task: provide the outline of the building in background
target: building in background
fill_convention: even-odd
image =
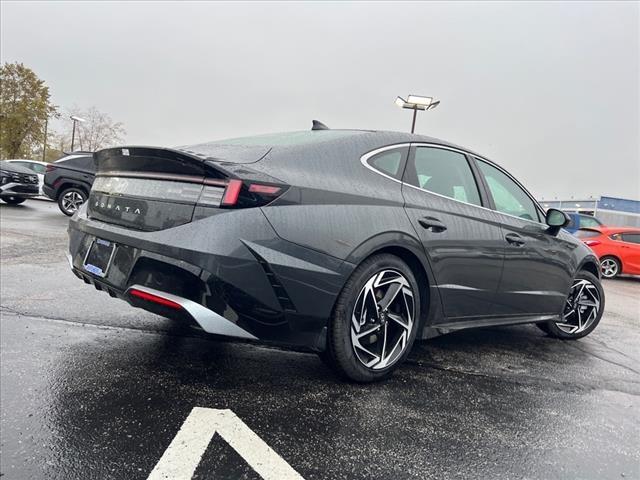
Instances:
[[[545,209],[550,208],[557,208],[569,212],[583,213],[595,216],[607,226],[623,226],[640,227],[640,201],[613,197],[603,196],[599,198],[555,200],[540,200],[540,202]]]

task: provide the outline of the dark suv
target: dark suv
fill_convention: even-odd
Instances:
[[[71,216],[87,199],[95,177],[95,167],[92,152],[77,152],[62,158],[47,166],[44,182],[43,191],[48,197],[57,202],[61,211],[66,215]]]

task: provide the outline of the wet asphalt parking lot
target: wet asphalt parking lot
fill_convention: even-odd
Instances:
[[[387,382],[364,386],[340,382],[314,355],[217,340],[130,306],[82,283],[70,271],[65,257],[67,220],[54,203],[31,200],[19,207],[0,205],[0,330],[0,474],[3,479],[137,479],[173,477],[190,461],[197,466],[192,478],[241,479],[270,478],[340,479],[521,478],[544,479],[601,479],[640,478],[640,278],[605,281],[606,309],[602,323],[591,336],[573,343],[550,339],[534,326],[482,329],[453,334],[418,343],[406,364]],[[227,430],[196,407],[225,411],[220,418],[237,418]],[[178,440],[172,442],[188,417],[193,420],[184,427]],[[213,438],[202,442],[202,430]]]

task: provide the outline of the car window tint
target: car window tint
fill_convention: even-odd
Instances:
[[[593,217],[592,217],[584,215],[580,217],[580,226],[583,227],[596,227],[601,225],[601,224],[598,220]]]
[[[93,157],[76,157],[71,159],[62,160],[60,163],[71,168],[75,168],[76,169],[94,171],[95,169],[94,163],[93,161]]]
[[[625,242],[640,244],[640,233],[622,233],[622,240]]]
[[[597,231],[591,230],[577,230],[579,231],[575,232],[575,236],[579,238],[588,238],[595,237],[601,235],[601,233]]]
[[[405,181],[410,184],[431,192],[472,204],[481,205],[480,195],[470,167],[464,155],[453,151],[430,147],[417,147],[414,159],[409,168]]]
[[[46,172],[46,166],[44,165],[33,163],[35,164],[30,164],[33,171],[39,174],[45,174]]]
[[[527,220],[539,221],[538,213],[534,203],[524,190],[507,175],[495,167],[481,160],[478,160],[479,167],[486,180],[495,204],[497,211]]]
[[[395,150],[385,151],[371,157],[367,162],[374,168],[385,174],[389,175],[395,178],[398,178],[400,173],[399,171],[405,149],[396,149]]]

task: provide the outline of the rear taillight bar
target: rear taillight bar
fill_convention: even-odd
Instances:
[[[223,196],[220,203],[220,207],[233,208],[244,208],[262,206],[271,202],[285,192],[288,186],[280,185],[266,184],[235,179],[230,179],[227,183]]]
[[[590,247],[599,245],[601,242],[597,240],[583,240],[583,243],[588,246]]]
[[[223,197],[221,201],[221,206],[225,206],[229,207],[234,206],[238,203],[238,199],[243,185],[243,181],[236,179],[231,179],[228,183],[225,190]]]

